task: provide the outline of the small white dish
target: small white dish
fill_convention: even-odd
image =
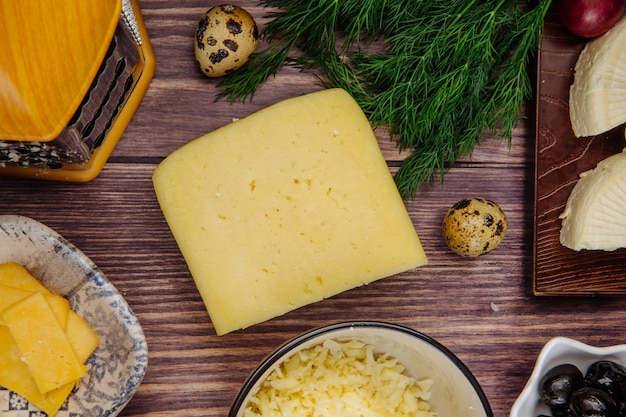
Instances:
[[[30,218],[16,215],[0,215],[0,263],[14,261],[25,267],[51,291],[69,299],[72,308],[90,324],[100,337],[100,345],[87,361],[89,370],[55,417],[79,416],[84,417],[114,417],[125,407],[135,393],[143,379],[147,366],[148,352],[144,334],[133,312],[120,294],[92,261],[68,241],[48,227]],[[38,409],[16,394],[0,386],[0,414],[15,417],[25,417],[44,414],[37,414]]]
[[[468,368],[449,350],[433,339],[421,333],[406,327],[389,323],[372,321],[357,321],[334,324],[307,332],[283,345],[261,363],[246,381],[232,405],[228,417],[242,417],[249,398],[256,394],[260,386],[268,375],[283,362],[298,352],[322,343],[329,339],[343,341],[355,339],[373,347],[375,354],[388,354],[397,359],[405,367],[408,374],[417,379],[429,378],[433,380],[429,402],[433,412],[440,416],[494,417],[486,396]]]
[[[594,347],[566,337],[555,337],[548,341],[538,356],[533,370],[527,383],[512,407],[509,417],[536,417],[540,415],[551,415],[550,409],[540,401],[539,385],[543,375],[554,366],[567,363],[576,365],[584,375],[589,366],[594,362],[601,359],[611,360],[624,365],[626,364],[626,345],[618,345],[606,347]]]

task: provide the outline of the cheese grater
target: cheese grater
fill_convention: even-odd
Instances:
[[[98,176],[131,119],[146,91],[154,73],[155,60],[137,3],[133,0],[71,0],[60,2],[45,0],[1,0],[0,5],[0,38],[9,41],[0,48],[0,175],[78,182],[87,182]]]

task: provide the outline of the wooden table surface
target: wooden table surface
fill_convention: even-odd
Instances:
[[[125,297],[141,323],[148,342],[149,364],[142,386],[120,416],[224,416],[245,378],[265,356],[289,339],[315,327],[346,320],[383,320],[411,327],[440,341],[467,364],[482,386],[497,417],[506,416],[527,379],[542,346],[553,336],[568,336],[593,345],[603,346],[623,343],[626,329],[626,300],[622,297],[535,297],[531,291],[532,258],[534,134],[529,120],[521,117],[510,148],[498,138],[486,138],[470,157],[461,161],[445,175],[445,182],[422,187],[414,200],[405,202],[429,259],[429,265],[357,288],[250,328],[217,337],[183,259],[160,210],[151,184],[152,171],[165,156],[194,138],[280,100],[320,89],[313,75],[286,69],[259,91],[250,104],[214,103],[215,81],[202,76],[193,57],[193,40],[196,23],[206,10],[217,3],[195,0],[140,0],[142,12],[157,61],[156,72],[146,96],[101,174],[88,184],[62,183],[0,177],[2,196],[1,214],[26,215],[53,228],[88,255]],[[461,258],[446,248],[439,228],[446,209],[459,200],[474,196],[486,197],[500,204],[508,216],[509,230],[503,243],[493,252],[475,259]],[[382,130],[376,133],[393,173],[403,157]],[[238,3],[248,9],[262,26],[264,10],[251,1]]]

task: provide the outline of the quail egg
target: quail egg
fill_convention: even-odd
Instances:
[[[195,48],[195,56],[203,74],[209,77],[220,77],[239,68],[247,62],[250,56],[255,50],[258,44],[259,31],[253,17],[245,10],[239,6],[224,4],[209,9],[200,20],[196,31]]]
[[[507,226],[506,215],[498,205],[490,200],[482,198],[471,198],[462,200],[453,205],[445,214],[442,227],[445,241],[451,250],[459,255],[467,257],[475,257],[490,252],[500,244],[506,234]]]

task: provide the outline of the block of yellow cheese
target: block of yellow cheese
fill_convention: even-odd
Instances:
[[[217,334],[223,334],[261,322],[360,285],[423,265],[427,260],[415,229],[397,189],[369,122],[355,101],[342,89],[329,89],[280,102],[192,141],[169,155],[156,169],[153,176],[154,188],[163,213],[178,244],[210,315]]]
[[[42,293],[36,292],[5,309],[0,313],[13,338],[21,353],[21,357],[28,367],[35,381],[40,392],[44,394],[71,382],[75,382],[83,376],[87,368],[77,359],[76,354],[48,303]]]

